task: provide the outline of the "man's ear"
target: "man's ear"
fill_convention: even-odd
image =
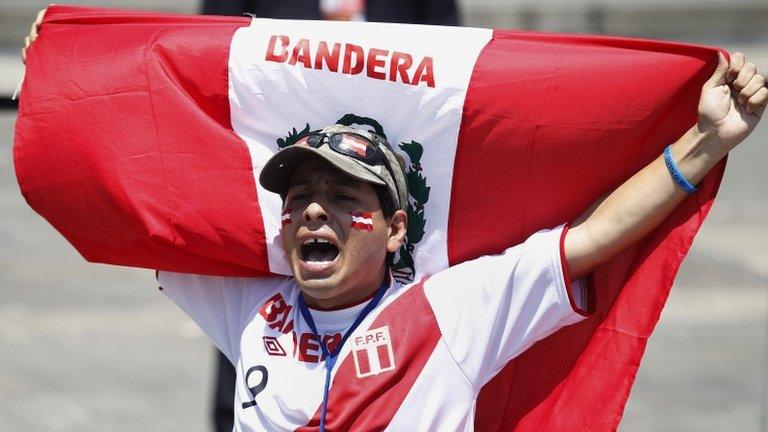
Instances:
[[[392,216],[389,225],[389,236],[387,244],[387,252],[396,252],[402,245],[404,241],[407,229],[407,213],[402,210],[397,210]]]

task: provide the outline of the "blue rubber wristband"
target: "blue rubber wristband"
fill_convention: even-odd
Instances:
[[[673,158],[671,151],[671,145],[666,147],[663,153],[665,163],[671,175],[677,184],[681,186],[683,190],[689,194],[698,191],[698,188],[692,185],[684,176],[679,169]]]

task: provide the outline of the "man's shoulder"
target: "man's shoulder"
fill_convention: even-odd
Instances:
[[[255,286],[276,285],[289,284],[294,283],[294,276],[288,276],[276,275],[243,277],[237,276],[220,276],[190,273],[180,273],[168,271],[157,271],[157,279],[162,284],[174,284],[178,283],[190,285],[205,285],[212,286],[216,285],[223,286],[231,285],[244,287],[245,286]]]
[[[263,277],[249,277],[215,276],[183,273],[165,272],[158,272],[157,278],[162,290],[172,297],[183,296],[210,297],[223,297],[228,298],[237,297],[241,299],[250,298],[258,302],[258,297],[268,297],[277,292],[289,293],[296,285],[294,277],[274,275]]]

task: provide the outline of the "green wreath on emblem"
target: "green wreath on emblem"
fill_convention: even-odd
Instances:
[[[405,283],[413,281],[415,271],[413,255],[416,246],[423,238],[425,231],[425,207],[429,198],[430,188],[427,184],[427,180],[422,173],[421,158],[423,154],[423,146],[418,142],[412,140],[410,143],[403,142],[398,146],[408,157],[410,163],[407,167],[405,175],[408,187],[409,199],[407,211],[408,223],[405,242],[396,254],[391,270],[394,278],[400,282]],[[362,125],[370,127],[373,132],[386,139],[386,135],[380,123],[373,118],[358,116],[354,114],[346,114],[334,123],[347,126]],[[277,138],[277,144],[280,149],[293,145],[300,138],[311,130],[309,123],[306,123],[305,127],[299,131],[294,127],[285,138]]]

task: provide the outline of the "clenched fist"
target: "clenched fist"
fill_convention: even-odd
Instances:
[[[729,63],[723,54],[719,54],[719,63],[714,73],[703,86],[698,108],[698,128],[700,132],[715,138],[724,152],[730,151],[748,136],[756,126],[765,110],[768,103],[768,90],[764,76],[759,74],[754,63],[746,62],[744,55],[738,52],[733,54]]]

